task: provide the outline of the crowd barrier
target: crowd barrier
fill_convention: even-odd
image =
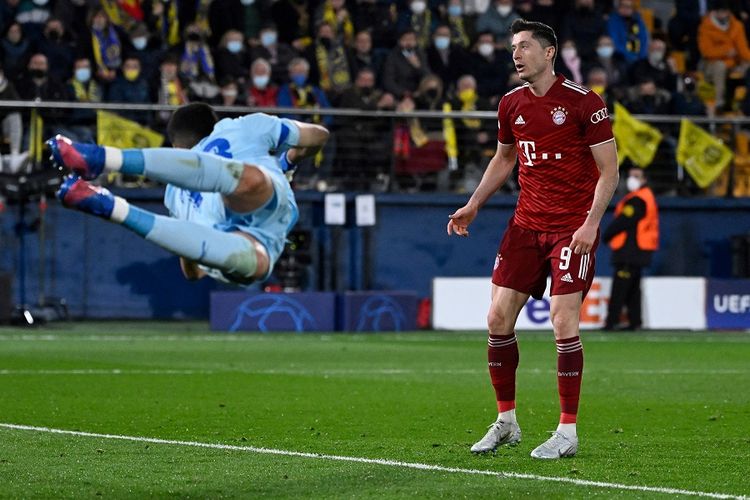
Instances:
[[[243,331],[271,332],[278,331],[303,332],[316,332],[347,331],[354,332],[407,331],[416,329],[417,303],[417,293],[408,291],[382,292],[346,292],[339,294],[327,292],[271,293],[250,293],[243,291],[218,291],[211,293],[210,326],[212,331],[238,332]]]
[[[699,277],[646,277],[642,281],[643,301],[643,327],[647,329],[712,330],[733,329],[750,329],[750,280],[718,280]],[[440,277],[433,279],[433,327],[437,329],[458,330],[484,330],[490,301],[491,285],[489,278]],[[604,325],[612,280],[607,277],[595,278],[591,289],[584,301],[581,311],[581,328],[586,330],[599,329]],[[539,301],[531,297],[520,313],[517,325],[517,330],[548,330],[552,328],[550,321],[550,299],[548,286],[544,296]]]

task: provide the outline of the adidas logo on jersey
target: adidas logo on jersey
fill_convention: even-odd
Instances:
[[[523,125],[526,123],[522,116],[523,115],[519,115],[515,121],[515,125]]]
[[[566,273],[565,275],[561,277],[561,281],[567,282],[569,283],[573,283],[573,280],[570,273]]]

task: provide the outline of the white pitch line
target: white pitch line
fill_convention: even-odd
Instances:
[[[750,500],[748,496],[686,490],[674,488],[633,485],[548,476],[521,473],[448,467],[438,465],[383,459],[377,459],[302,452],[251,446],[242,446],[144,437],[95,433],[6,423],[0,423],[0,428],[47,433],[155,444],[159,444],[247,452],[253,453],[367,464],[421,470],[472,475],[492,476],[509,479],[524,479],[528,480],[566,483],[578,486],[589,486],[609,489],[678,495],[737,500]]]

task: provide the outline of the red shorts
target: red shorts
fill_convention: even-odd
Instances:
[[[553,233],[541,232],[525,229],[516,225],[512,217],[498,249],[491,281],[496,285],[532,295],[535,299],[541,299],[546,288],[547,277],[551,274],[551,288],[550,295],[562,295],[581,291],[584,298],[594,279],[595,254],[599,241],[599,231],[590,254],[575,255],[569,247],[572,240],[572,233]]]

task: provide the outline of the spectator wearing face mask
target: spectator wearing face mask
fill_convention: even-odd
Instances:
[[[318,26],[323,23],[328,24],[331,28],[335,39],[344,46],[349,46],[353,40],[354,34],[354,26],[348,9],[347,9],[345,0],[324,0],[318,7],[315,12],[315,25]]]
[[[635,81],[639,76],[648,75],[653,79],[657,86],[671,92],[676,91],[677,76],[676,72],[667,58],[667,48],[666,43],[663,39],[657,38],[653,38],[649,44],[648,55],[647,59],[638,61],[631,66],[630,75],[630,80]]]
[[[159,68],[158,82],[155,90],[156,100],[157,104],[164,104],[172,106],[179,106],[189,102],[186,88],[187,84],[179,75],[179,60],[176,55],[167,54],[161,62]],[[157,112],[155,125],[160,129],[164,129],[170,118],[172,113],[171,111],[160,111]]]
[[[148,84],[142,76],[140,62],[136,57],[127,57],[123,63],[121,73],[110,87],[107,96],[107,101],[115,103],[147,104],[151,102],[149,88]],[[131,111],[120,111],[117,113],[124,117],[142,124],[147,124],[150,120],[150,113],[135,110]]]
[[[346,50],[339,38],[335,36],[333,26],[326,21],[318,25],[315,42],[308,47],[304,54],[310,65],[309,81],[322,89],[326,94],[334,106],[338,106],[338,100],[343,92],[352,85],[352,77]]]
[[[383,2],[375,0],[358,0],[352,12],[354,28],[356,32],[369,31],[372,36],[372,45],[376,54],[383,57],[397,43],[398,33],[397,23],[398,17],[398,13],[395,5],[389,2]]]
[[[479,34],[470,57],[470,68],[469,72],[477,81],[477,93],[482,97],[490,100],[490,102],[496,105],[502,95],[508,90],[507,85],[510,74],[515,72],[510,53],[504,48],[496,48],[495,38],[492,32],[485,32]]]
[[[73,75],[68,82],[68,93],[75,102],[86,103],[99,103],[103,101],[104,93],[102,87],[93,76],[92,65],[88,58],[83,57],[75,60],[73,68]],[[75,109],[71,111],[65,135],[81,142],[95,142],[96,112],[92,109]]]
[[[90,13],[89,24],[90,32],[87,41],[90,45],[90,59],[95,62],[95,73],[100,82],[107,84],[113,82],[122,64],[123,49],[122,42],[124,36],[120,31],[109,19],[103,8],[97,8]]]
[[[71,75],[73,63],[75,56],[75,45],[67,37],[64,26],[60,20],[55,18],[50,18],[45,25],[43,36],[37,44],[37,51],[44,54],[49,61],[54,61],[50,68],[50,74],[61,81],[67,81]]]
[[[383,89],[387,92],[392,94],[399,100],[415,92],[420,82],[429,72],[429,67],[424,52],[418,48],[416,33],[411,29],[407,29],[400,34],[398,45],[388,54],[383,67]]]
[[[223,106],[239,106],[241,103],[240,87],[236,81],[230,78],[225,78],[220,81],[220,92],[219,97],[216,101],[216,104]]]
[[[743,75],[750,65],[750,52],[744,26],[731,12],[727,0],[716,0],[708,14],[703,17],[698,32],[698,45],[702,58],[701,65],[707,81],[714,85],[716,97],[716,109],[722,109],[732,96],[726,96],[727,79],[730,73],[735,73]]]
[[[478,17],[476,24],[476,30],[478,33],[487,32],[491,32],[497,39],[506,38],[509,33],[510,25],[517,19],[521,17],[514,9],[512,0],[494,0],[485,12]]]
[[[579,53],[585,64],[592,63],[597,56],[596,51],[596,45],[591,43],[592,40],[597,40],[606,33],[606,21],[600,8],[595,4],[594,0],[575,0],[574,9],[563,17],[559,38],[564,40],[569,39],[574,41]]]
[[[140,61],[143,78],[153,87],[157,82],[159,66],[160,61],[164,58],[165,50],[161,48],[159,41],[157,37],[152,36],[145,24],[140,23],[134,26],[130,33],[130,40],[126,52],[126,57],[135,57]]]
[[[375,182],[385,177],[390,165],[383,161],[383,152],[391,150],[391,127],[390,120],[386,118],[378,118],[363,120],[356,116],[340,117],[337,135],[337,150],[336,159],[332,176],[338,180],[337,184],[346,189],[371,191]],[[395,109],[395,100],[393,95],[384,92],[376,86],[376,75],[371,68],[362,68],[356,75],[354,85],[343,94],[339,106],[348,109],[356,109],[368,111],[386,111]]]
[[[269,62],[272,68],[272,80],[279,85],[289,81],[288,72],[288,67],[289,63],[293,58],[297,57],[295,52],[290,45],[279,41],[278,35],[278,31],[274,25],[265,25],[260,31],[259,38],[260,44],[252,48],[250,56],[251,61],[262,58]]]
[[[623,56],[627,63],[631,64],[638,60],[646,58],[649,36],[648,30],[641,16],[635,9],[634,0],[615,0],[615,10],[610,13],[607,23],[607,32],[614,42],[615,52]]]
[[[261,108],[268,107],[277,107],[278,87],[271,79],[272,71],[270,63],[262,58],[258,58],[252,64],[250,70],[250,81],[247,90],[247,96],[246,103],[248,106]]]
[[[222,80],[229,78],[234,80],[243,86],[250,66],[250,56],[246,46],[244,36],[240,31],[234,30],[229,30],[222,36],[220,44],[215,53],[216,73],[217,79]]]
[[[443,22],[450,28],[451,44],[455,45],[467,50],[470,48],[471,41],[474,37],[475,33],[474,28],[474,23],[469,21],[465,13],[462,0],[449,0],[445,9],[443,17]]]
[[[460,45],[453,45],[451,42],[451,34],[449,26],[442,24],[437,27],[433,35],[432,42],[426,52],[428,63],[432,73],[437,74],[441,79],[445,87],[451,92],[454,87],[457,79],[468,71],[468,52],[462,49]]]
[[[278,107],[309,109],[318,108],[331,108],[330,102],[324,91],[317,86],[311,84],[309,80],[310,68],[309,62],[302,57],[291,60],[288,67],[290,83],[281,86],[278,95]],[[319,123],[329,128],[333,121],[330,115],[294,115],[287,118],[306,122]]]
[[[239,31],[244,36],[244,22],[245,10],[243,4],[238,0],[212,0],[208,8],[208,20],[210,35],[209,42],[212,47],[219,46],[222,42],[224,36],[228,31],[233,30]]]
[[[190,101],[210,101],[218,96],[219,90],[216,80],[214,61],[208,44],[205,39],[205,35],[198,24],[194,23],[185,29],[185,41],[180,63],[180,75],[188,82],[188,93]]]
[[[66,85],[49,74],[49,65],[46,55],[39,53],[32,55],[28,62],[26,72],[19,80],[16,89],[21,99],[31,101],[37,100],[44,101],[66,101],[70,100]],[[51,135],[58,127],[66,122],[68,111],[61,109],[40,109],[39,114],[44,121],[45,135]]]
[[[431,35],[437,24],[438,20],[438,16],[430,7],[427,0],[408,0],[408,8],[400,13],[398,21],[398,28],[400,33],[406,30],[412,30],[416,37],[418,47],[424,50],[428,47],[431,41]]]
[[[698,94],[695,79],[691,76],[687,76],[682,79],[680,88],[673,93],[671,101],[671,114],[675,115],[698,116],[705,116],[707,112],[706,106]],[[745,109],[750,109],[743,106],[743,113]]]
[[[593,68],[601,68],[606,72],[608,83],[611,89],[615,89],[624,88],[629,82],[629,76],[628,67],[622,55],[616,52],[612,39],[607,35],[602,35],[598,40],[595,48],[596,56],[594,60],[588,64],[584,66],[583,72],[586,74]]]

